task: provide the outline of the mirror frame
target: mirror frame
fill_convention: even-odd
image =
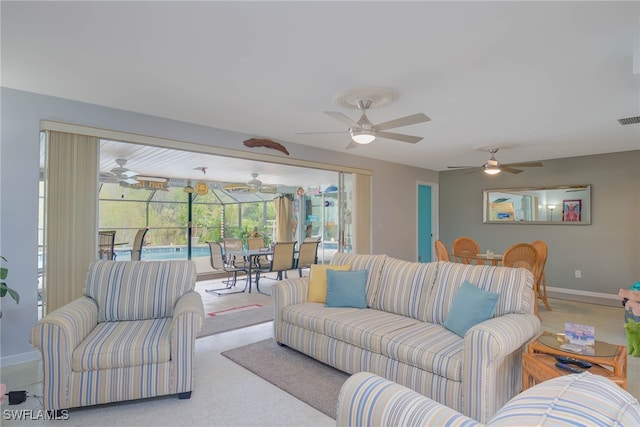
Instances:
[[[488,224],[565,225],[591,225],[591,185],[568,185],[490,189],[483,190],[483,223]],[[579,212],[579,220],[565,219],[564,212],[577,207]],[[516,206],[511,202],[506,202],[505,195],[513,195],[521,198],[520,203]],[[570,193],[579,193],[574,197]]]

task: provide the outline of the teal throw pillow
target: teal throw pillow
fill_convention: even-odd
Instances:
[[[443,326],[453,332],[462,337],[471,327],[492,317],[494,313],[499,297],[499,293],[489,292],[481,289],[465,281],[462,284],[455,297]]]
[[[367,270],[341,271],[328,269],[326,272],[327,282],[326,307],[344,307],[367,308],[366,297],[366,288]]]

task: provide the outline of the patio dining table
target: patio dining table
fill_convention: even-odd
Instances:
[[[268,255],[272,255],[273,251],[269,248],[261,248],[263,249],[239,250],[227,250],[224,254],[239,257],[244,257],[248,262],[248,273],[247,283],[248,293],[251,293],[252,285],[252,268],[256,261],[258,257]]]

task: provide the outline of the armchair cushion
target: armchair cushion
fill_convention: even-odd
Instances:
[[[100,323],[78,347],[73,351],[72,362],[72,370],[77,372],[156,364],[166,362],[171,359],[170,335],[171,318],[162,318],[137,321],[109,322]]]

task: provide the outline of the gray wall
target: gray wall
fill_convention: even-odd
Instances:
[[[0,300],[3,317],[1,323],[1,355],[3,364],[12,363],[23,354],[33,351],[28,339],[31,328],[37,320],[37,224],[38,214],[39,145],[40,120],[44,119],[119,131],[166,138],[206,145],[249,151],[241,142],[251,136],[216,129],[31,93],[1,88],[2,120],[0,155],[0,254],[8,259],[9,272],[8,283],[20,293],[20,306],[5,297]],[[286,143],[291,158],[362,168],[373,171],[372,192],[372,220],[373,228],[372,245],[374,253],[386,253],[397,258],[416,260],[416,211],[415,190],[417,182],[438,182],[438,172],[409,167],[347,154]]]
[[[548,243],[549,253],[546,270],[548,287],[568,289],[559,291],[570,294],[585,295],[592,293],[616,294],[620,288],[627,288],[640,278],[640,151],[625,152],[542,161],[544,168],[527,168],[525,172],[516,175],[502,173],[492,177],[481,172],[469,174],[463,171],[448,171],[440,174],[440,237],[449,248],[457,236],[468,236],[478,241],[482,248],[490,248],[501,253],[513,244],[541,239]],[[483,189],[561,185],[592,184],[591,225],[561,225],[483,224],[482,207]],[[582,270],[582,279],[575,279],[575,270]]]

